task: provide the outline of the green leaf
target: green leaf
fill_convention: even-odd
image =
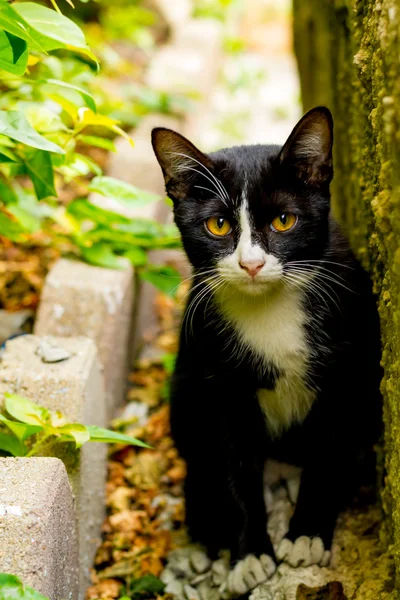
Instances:
[[[97,192],[103,195],[116,200],[123,204],[130,206],[143,206],[159,200],[159,196],[155,194],[142,190],[134,186],[120,180],[106,176],[99,177],[95,177],[90,183],[89,190],[93,192]]]
[[[64,150],[57,145],[51,142],[36,132],[31,126],[24,115],[21,111],[14,110],[12,111],[0,111],[0,134],[2,134],[27,145],[39,149],[57,153],[64,154]]]
[[[165,585],[162,581],[152,574],[148,574],[144,576],[139,578],[132,581],[130,587],[130,594],[140,594],[144,592],[155,594],[162,594],[165,588]]]
[[[50,155],[48,152],[41,150],[32,150],[26,153],[24,162],[28,173],[34,186],[35,192],[38,199],[56,196],[56,191],[54,185],[54,177],[53,168]]]
[[[154,238],[158,237],[162,231],[160,224],[156,222],[149,219],[139,218],[135,218],[134,220],[130,219],[128,223],[125,223],[116,225],[116,229],[121,232],[129,233],[135,236],[142,236],[150,238]]]
[[[38,102],[29,101],[25,102],[19,102],[18,107],[23,113],[31,127],[41,134],[43,135],[60,132],[65,132],[67,129],[60,116],[43,104],[43,102]]]
[[[61,427],[57,428],[57,431],[64,435],[68,436],[74,440],[76,444],[76,448],[80,448],[83,444],[89,441],[90,435],[86,426],[81,424],[74,423],[70,424],[67,424]]]
[[[85,90],[79,87],[69,83],[60,80],[54,79],[46,79],[42,80],[38,80],[38,84],[45,83],[54,86],[68,89],[73,90],[79,93],[82,97],[88,107],[94,112],[98,111],[97,110],[95,101],[92,95]]]
[[[19,439],[10,433],[6,433],[0,432],[0,450],[10,453],[13,456],[19,457],[20,456],[24,456],[26,452],[25,446],[21,443]],[[0,588],[0,600],[2,597],[2,593]]]
[[[110,139],[96,136],[83,135],[78,136],[78,140],[85,144],[106,149],[115,153],[116,149],[114,142]]]
[[[0,197],[2,202],[7,205],[12,204],[17,202],[17,196],[14,190],[0,178]]]
[[[0,573],[0,600],[50,600],[29,586],[23,585],[20,579],[16,576],[3,573]]]
[[[89,432],[90,436],[90,441],[93,442],[119,443],[124,444],[134,445],[147,448],[151,448],[152,447],[139,440],[130,436],[110,430],[94,426],[89,425],[87,428]]]
[[[36,216],[27,211],[24,207],[19,204],[14,204],[8,207],[8,211],[15,217],[18,223],[23,229],[24,233],[28,233],[30,234],[40,230],[41,226],[41,220]]]
[[[1,159],[0,157],[1,162],[13,162],[20,163],[21,159],[15,154],[15,152],[8,147],[0,145],[0,151]]]
[[[33,29],[30,33],[47,52],[59,48],[64,48],[84,53],[97,63],[96,58],[87,44],[82,30],[72,21],[63,15],[51,9],[32,2],[21,2],[13,5],[13,7]]]
[[[15,75],[24,75],[27,65],[29,53],[28,46],[26,41],[6,31],[0,30],[0,68],[5,70]]]
[[[45,50],[39,41],[38,33],[33,28],[15,9],[15,5],[11,6],[6,0],[0,0],[0,28],[27,42],[33,48],[41,52]]]
[[[90,247],[82,247],[81,249],[82,255],[87,262],[94,265],[108,268],[119,269],[124,269],[127,265],[127,260],[120,257],[115,254],[110,246],[102,243],[97,243]]]
[[[109,226],[113,223],[117,222],[124,223],[129,223],[130,219],[118,213],[104,209],[84,199],[77,199],[70,203],[67,208],[67,212],[76,218],[81,220],[86,219],[102,225]]]
[[[140,278],[151,283],[158,289],[168,296],[173,297],[176,295],[181,279],[179,272],[174,268],[167,266],[161,266],[149,265],[147,268],[140,271]]]
[[[123,253],[123,256],[129,260],[132,264],[132,265],[137,267],[147,265],[147,253],[141,247],[134,246]]]
[[[28,425],[24,423],[17,422],[6,419],[3,415],[0,415],[0,421],[10,429],[19,440],[24,441],[29,437],[43,430],[43,425]]]
[[[48,421],[50,414],[48,410],[25,398],[24,398],[15,394],[4,393],[5,399],[5,405],[6,411],[17,420],[27,424],[45,426]]]
[[[19,223],[9,217],[9,216],[2,212],[0,212],[0,236],[4,236],[12,241],[21,242],[21,237],[25,232]]]
[[[87,156],[84,155],[79,153],[74,153],[74,156],[75,162],[78,161],[85,164],[89,172],[87,173],[92,172],[96,175],[100,175],[102,174],[102,170],[98,164]]]

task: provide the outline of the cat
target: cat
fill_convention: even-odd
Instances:
[[[175,221],[180,231],[184,249],[193,268],[192,287],[182,323],[179,348],[171,390],[171,429],[178,449],[188,465],[185,486],[187,528],[193,540],[203,543],[212,558],[223,548],[230,549],[232,566],[226,585],[229,597],[239,597],[270,577],[281,560],[293,566],[328,565],[337,514],[351,496],[357,477],[373,463],[372,447],[380,433],[380,337],[376,306],[369,279],[355,258],[330,209],[330,183],[332,179],[333,118],[326,107],[317,107],[304,114],[282,147],[271,145],[237,146],[205,155],[183,136],[164,127],[152,130],[152,145],[164,176],[167,194],[173,201]],[[298,500],[287,533],[275,552],[267,533],[267,518],[263,495],[263,467],[268,457],[303,466]]]

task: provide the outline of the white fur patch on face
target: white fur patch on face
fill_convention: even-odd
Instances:
[[[258,585],[268,580],[274,573],[276,569],[276,565],[270,556],[264,554],[259,557],[252,555],[248,555],[242,560],[238,562],[229,574],[226,582],[221,587],[220,592],[223,598],[235,598],[247,593]]]
[[[291,567],[307,567],[312,565],[327,566],[330,561],[330,551],[325,550],[323,542],[320,537],[315,537],[311,538],[306,536],[301,536],[293,542],[286,538],[281,541],[276,554],[278,560],[287,562]]]
[[[283,271],[282,265],[276,257],[268,253],[259,245],[253,243],[251,235],[251,227],[246,194],[246,184],[242,196],[242,202],[239,219],[241,232],[239,240],[234,252],[220,260],[217,266],[218,271],[224,280],[236,285],[243,292],[251,294],[255,294],[263,292],[268,284],[275,283],[282,279]],[[264,264],[253,279],[247,271],[240,266],[240,264],[257,263]]]

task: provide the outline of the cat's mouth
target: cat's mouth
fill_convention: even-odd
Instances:
[[[274,270],[269,270],[264,273],[261,272],[254,276],[243,272],[232,273],[220,272],[221,279],[225,283],[221,286],[232,290],[236,290],[244,294],[253,295],[264,294],[276,289],[284,284],[284,281],[282,269],[272,269]]]

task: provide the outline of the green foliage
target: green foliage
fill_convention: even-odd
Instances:
[[[50,600],[30,587],[23,584],[19,577],[10,574],[0,573],[0,600]],[[165,584],[158,578],[151,574],[132,580],[129,589],[129,595],[123,596],[118,600],[143,599],[153,597],[164,592]]]
[[[148,221],[121,217],[117,210],[139,207],[158,200],[156,196],[120,181],[103,176],[101,166],[90,156],[92,147],[114,152],[114,138],[119,134],[134,144],[120,124],[136,124],[141,116],[151,111],[172,112],[182,110],[185,106],[174,101],[168,94],[147,90],[138,84],[130,84],[116,101],[99,86],[97,59],[88,44],[83,31],[74,21],[62,14],[55,0],[51,0],[55,10],[38,3],[0,0],[0,187],[0,235],[20,244],[51,244],[92,264],[112,268],[124,268],[129,262],[139,269],[147,268],[147,252],[154,248],[179,246],[177,232]],[[80,181],[88,192],[95,192],[111,198],[116,211],[106,211],[85,199],[77,198],[66,204],[58,199],[59,192]],[[137,5],[129,14],[129,21],[135,21],[137,29],[143,31],[154,22],[153,13]],[[165,275],[155,266],[150,276],[155,284],[165,288]],[[117,26],[108,19],[108,26],[112,28]],[[169,275],[176,281],[176,272]]]
[[[30,587],[23,584],[19,577],[10,574],[0,573],[0,600],[50,600]]]
[[[51,444],[73,442],[77,448],[88,442],[116,443],[148,447],[144,442],[127,435],[95,426],[87,426],[76,423],[69,423],[60,411],[53,412],[32,402],[27,399],[14,394],[5,393],[5,414],[0,414],[0,452],[20,457],[38,455],[46,448],[51,448]]]
[[[196,0],[194,4],[194,16],[198,17],[207,18],[214,18],[223,21],[225,20],[230,9],[232,5],[236,3],[236,0]]]
[[[156,594],[162,594],[165,588],[165,584],[159,579],[151,574],[149,574],[142,577],[136,579],[132,581],[129,592],[131,598],[145,598],[150,596],[150,594],[152,598]]]

